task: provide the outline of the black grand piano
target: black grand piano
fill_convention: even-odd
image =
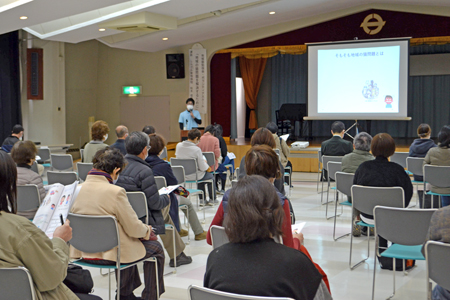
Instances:
[[[308,121],[308,136],[304,135],[303,132],[304,121],[303,119],[307,114],[307,104],[290,103],[286,103],[281,105],[280,109],[276,111],[276,119],[279,130],[278,134],[281,135],[286,134],[290,134],[290,139],[310,138],[311,134],[311,125]],[[295,132],[296,121],[298,121],[300,125],[299,132],[299,136],[295,136],[296,130]]]

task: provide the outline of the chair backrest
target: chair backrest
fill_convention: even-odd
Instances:
[[[197,161],[194,159],[185,159],[173,158],[173,156],[170,160],[171,164],[171,166],[183,166],[185,174],[185,176],[195,174],[196,178],[196,182],[198,180],[197,175]]]
[[[419,176],[423,176],[423,164],[424,158],[414,157],[407,157],[406,162],[406,169],[413,174]]]
[[[398,208],[379,206],[375,206],[374,211],[375,229],[377,234],[390,241],[397,244],[412,246],[413,245],[421,245],[425,242],[428,231],[431,218],[436,209],[416,209]]]
[[[440,286],[447,290],[450,290],[450,276],[448,276],[450,268],[450,244],[440,242],[432,241],[428,241],[425,246],[425,255],[427,263],[428,278],[433,280]]]
[[[93,163],[87,163],[77,162],[77,166],[78,176],[81,180],[85,181],[87,176],[89,172],[90,171],[91,171],[93,167]]]
[[[330,161],[327,163],[327,167],[326,169],[328,170],[328,174],[329,178],[334,180],[336,172],[340,172],[342,168],[342,163],[337,161]]]
[[[172,171],[178,182],[178,184],[180,184],[184,185],[186,180],[185,181],[185,176],[184,167],[182,166],[175,166],[171,164]]]
[[[50,156],[52,168],[61,171],[67,170],[69,169],[73,170],[73,159],[71,155],[67,154],[51,154]]]
[[[215,170],[215,156],[213,152],[202,152],[202,153],[205,157],[207,161],[208,166],[210,166],[212,170]]]
[[[292,298],[282,297],[272,297],[254,296],[237,294],[225,292],[197,286],[191,285],[188,289],[188,295],[190,300],[227,300],[234,299],[239,300],[237,299],[248,300],[293,300]]]
[[[318,152],[318,157],[319,163],[322,163],[323,162],[321,149],[319,149]]]
[[[164,148],[161,154],[160,154],[159,158],[165,160],[168,156],[167,149],[165,146]]]
[[[37,173],[38,174],[39,174],[36,160],[31,166],[31,170]]]
[[[70,225],[72,229],[72,239],[70,240],[70,244],[77,249],[83,252],[92,253],[104,252],[120,245],[120,238],[116,218],[109,215],[98,216],[90,215],[82,215],[69,213],[68,218],[70,221]],[[118,258],[120,257],[118,252]]]
[[[424,181],[434,186],[444,188],[450,187],[450,166],[439,166],[429,165],[427,164],[423,166],[423,171]]]
[[[45,162],[50,160],[50,157],[51,153],[49,148],[39,148],[37,154],[40,158],[39,162]]]
[[[226,235],[225,228],[221,226],[213,225],[212,227],[211,225],[210,231],[213,249],[215,249],[229,242],[228,236]]]
[[[353,184],[354,174],[352,173],[347,173],[338,171],[335,175],[336,185],[336,189],[341,193],[348,196],[351,196],[351,188]]]
[[[390,161],[393,162],[394,162],[400,165],[404,168],[407,168],[407,164],[406,161],[409,155],[409,153],[407,152],[396,152],[390,157]]]
[[[75,172],[59,172],[49,171],[47,172],[48,184],[50,185],[55,183],[59,183],[64,185],[68,185],[73,183],[78,180],[77,179],[77,173]]]
[[[84,149],[80,149],[80,155],[81,161],[84,161]]]
[[[374,207],[378,205],[392,207],[404,208],[404,193],[403,188],[399,187],[371,187],[367,186],[353,185],[351,189],[353,207],[361,212],[369,215],[373,215],[373,211]]]
[[[36,298],[33,281],[31,275],[27,269],[23,267],[16,267],[14,268],[0,268],[0,299],[10,299],[31,300],[35,300]]]
[[[161,176],[156,176],[154,177],[158,190],[164,187],[167,187],[167,185],[165,177]]]
[[[40,196],[37,185],[24,185],[22,186],[17,186],[17,210],[21,212],[38,208],[40,205],[41,201]]]
[[[136,213],[139,219],[145,217],[146,217],[146,223],[147,225],[148,211],[147,200],[145,194],[142,192],[127,192],[127,197],[133,209]]]
[[[273,149],[277,155],[280,155],[280,150],[278,149]]]
[[[232,188],[235,188],[237,186],[238,180],[236,179],[231,181]]]
[[[341,162],[343,157],[344,156],[331,156],[323,155],[322,157],[323,169],[327,170],[328,164],[328,162],[332,161],[335,162]]]

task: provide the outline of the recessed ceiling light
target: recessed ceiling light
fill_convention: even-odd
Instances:
[[[104,28],[99,28],[100,33],[101,32],[106,31],[106,29]]]
[[[277,12],[274,11],[269,12],[270,15],[273,15]]]
[[[161,39],[165,41],[169,39],[170,38],[165,37]]]
[[[21,20],[25,20],[29,18],[26,16],[21,16],[20,18]]]

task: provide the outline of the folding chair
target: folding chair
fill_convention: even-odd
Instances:
[[[75,172],[60,172],[48,171],[47,173],[48,181],[48,185],[54,184],[55,183],[59,183],[64,185],[68,185],[73,183],[78,180],[77,173]]]
[[[427,289],[428,295],[427,299],[431,300],[432,286],[430,279],[440,286],[447,290],[450,290],[450,278],[448,275],[450,268],[450,244],[434,241],[428,241],[425,246],[425,254],[427,265]]]
[[[336,238],[335,234],[336,230],[337,207],[338,203],[343,210],[343,206],[347,206],[352,207],[352,203],[348,201],[341,202],[339,203],[338,196],[339,192],[347,196],[351,196],[351,188],[353,184],[354,174],[350,173],[340,172],[336,172],[335,174],[336,186],[336,198],[335,213],[334,222],[333,237],[334,241],[335,241],[348,235],[352,233],[345,234],[341,236]],[[342,215],[343,211],[341,213]]]
[[[211,238],[213,249],[215,249],[229,242],[228,236],[226,235],[225,228],[222,226],[212,225],[210,229]]]
[[[441,206],[441,196],[450,196],[450,194],[443,194],[435,193],[430,191],[426,192],[426,182],[434,186],[442,188],[450,188],[450,166],[438,166],[425,164],[423,167],[424,183],[424,198],[426,194],[434,195],[439,197],[439,209]],[[432,197],[432,207],[434,207],[434,197]]]
[[[52,170],[63,171],[70,170],[68,169],[73,170],[73,159],[71,155],[67,154],[51,154],[50,157]]]
[[[328,218],[328,207],[329,199],[330,181],[331,179],[335,180],[335,176],[336,172],[340,172],[342,168],[342,163],[340,162],[334,161],[330,161],[327,163],[328,177],[328,186],[327,191],[326,210],[326,219],[329,219],[333,217]],[[331,188],[331,189],[335,190],[335,194],[337,198],[338,197],[338,193],[336,192],[336,187]]]
[[[396,208],[380,206],[376,206],[373,211],[375,226],[375,234],[376,238],[375,249],[376,256],[374,260],[373,289],[372,287],[372,299],[374,299],[375,291],[375,281],[377,257],[385,257],[393,259],[393,293],[388,299],[392,298],[395,294],[395,277],[396,259],[413,260],[426,260],[422,253],[422,246],[425,242],[428,231],[431,218],[436,209],[414,209]],[[379,235],[393,244],[380,254],[379,251]],[[405,273],[405,263],[403,263],[403,270]]]
[[[43,164],[44,167],[51,167],[51,163],[50,157],[51,153],[49,148],[39,148],[37,154],[40,158],[38,162],[39,164]]]
[[[115,217],[107,215],[103,216],[82,215],[69,213],[68,217],[72,228],[72,237],[70,244],[76,249],[86,253],[95,253],[104,252],[116,248],[117,250],[117,257],[115,265],[102,265],[92,264],[82,260],[77,260],[72,263],[87,267],[114,270],[118,270],[116,277],[117,281],[117,299],[120,299],[120,271],[135,265],[140,262],[147,261],[155,262],[156,280],[156,286],[158,298],[159,298],[158,268],[156,258],[152,257],[146,259],[142,259],[136,262],[124,264],[120,264],[120,253],[121,249],[120,242],[120,238],[117,221]],[[109,272],[109,299],[111,299],[111,272]]]
[[[168,157],[167,149],[168,148],[164,147],[163,151],[160,155],[159,158],[165,160],[166,160],[167,156]]]
[[[161,176],[155,176],[155,181],[158,188],[158,190],[164,187],[167,187],[167,185],[165,177]],[[186,211],[187,218],[188,220],[187,225],[185,220],[185,224],[187,227],[188,229],[188,233],[189,233],[190,224],[189,223],[189,215],[188,206],[186,205],[178,205],[179,210],[180,209],[185,209]],[[188,243],[186,244],[190,244],[190,238],[189,234],[188,235]],[[186,217],[184,218],[186,219]]]
[[[328,166],[328,163],[329,161],[340,162],[342,161],[343,156],[329,156],[323,155],[322,158],[322,173],[323,175],[324,171],[329,171],[327,170]],[[324,182],[322,180],[322,185],[321,200],[321,204],[325,204],[323,202],[323,191],[324,193],[323,186]],[[329,178],[328,180],[328,185],[327,192],[328,194],[329,184]]]
[[[404,192],[402,187],[371,187],[367,186],[353,185],[351,189],[352,199],[352,220],[355,218],[354,213],[354,208],[364,214],[373,215],[373,210],[375,206],[379,205],[391,207],[404,208]],[[370,254],[370,228],[374,228],[374,225],[359,221],[356,224],[367,228],[367,238],[368,244],[367,253],[367,257],[352,266],[351,262],[352,260],[352,253],[353,235],[350,235],[351,239],[350,244],[350,252],[349,265],[351,270],[352,270],[367,260]],[[353,226],[351,223],[351,230]]]
[[[203,287],[193,285],[189,285],[188,292],[189,300],[248,300],[295,300],[291,298],[281,297],[271,297],[255,296],[243,295],[225,292],[215,290]]]
[[[31,210],[36,209],[40,206],[41,202],[40,196],[37,185],[24,185],[22,186],[17,186],[17,210],[18,212],[22,212]]]
[[[18,299],[23,300],[33,300],[37,299],[36,297],[33,280],[29,271],[26,268],[18,266],[20,267],[8,268],[0,268],[0,300]]]
[[[81,162],[85,161],[84,160],[84,149],[80,149],[79,152],[80,150],[80,154]]]
[[[235,188],[238,182],[238,180],[232,180],[231,184],[233,189],[234,188]]]
[[[39,174],[38,168],[37,166],[37,162],[35,161],[31,166],[31,170],[38,174]]]
[[[145,217],[145,224],[148,224],[148,212],[147,199],[144,193],[142,192],[127,192],[127,197],[133,209],[136,213],[139,219],[141,219]],[[175,231],[174,227],[170,224],[165,224],[165,229],[173,232],[173,240],[175,241]],[[174,259],[175,267],[173,273],[174,275],[176,272],[176,252],[175,243],[174,244]]]
[[[323,171],[322,155],[321,150],[320,148],[318,151],[318,171],[317,188],[317,192],[319,192],[319,184],[321,175]]]
[[[77,166],[78,176],[82,181],[86,181],[86,178],[89,172],[90,171],[91,171],[93,167],[93,163],[87,163],[77,162]]]
[[[394,162],[400,165],[405,169],[407,169],[407,159],[409,155],[409,153],[407,152],[396,152],[390,157],[390,161],[393,162]]]
[[[414,157],[407,157],[406,160],[406,169],[412,174],[418,176],[423,176],[423,166],[424,158]],[[419,196],[418,190],[419,184],[425,184],[423,183],[425,182],[421,181],[412,180],[412,183],[416,185],[417,193],[417,201],[420,201]],[[423,194],[422,201],[422,207],[424,207],[424,202],[425,194]]]

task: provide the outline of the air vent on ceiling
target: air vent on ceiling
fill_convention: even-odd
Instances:
[[[173,17],[157,14],[146,12],[141,12],[133,15],[111,21],[99,24],[99,27],[113,29],[121,31],[130,32],[153,32],[162,30],[177,29],[177,19]]]

